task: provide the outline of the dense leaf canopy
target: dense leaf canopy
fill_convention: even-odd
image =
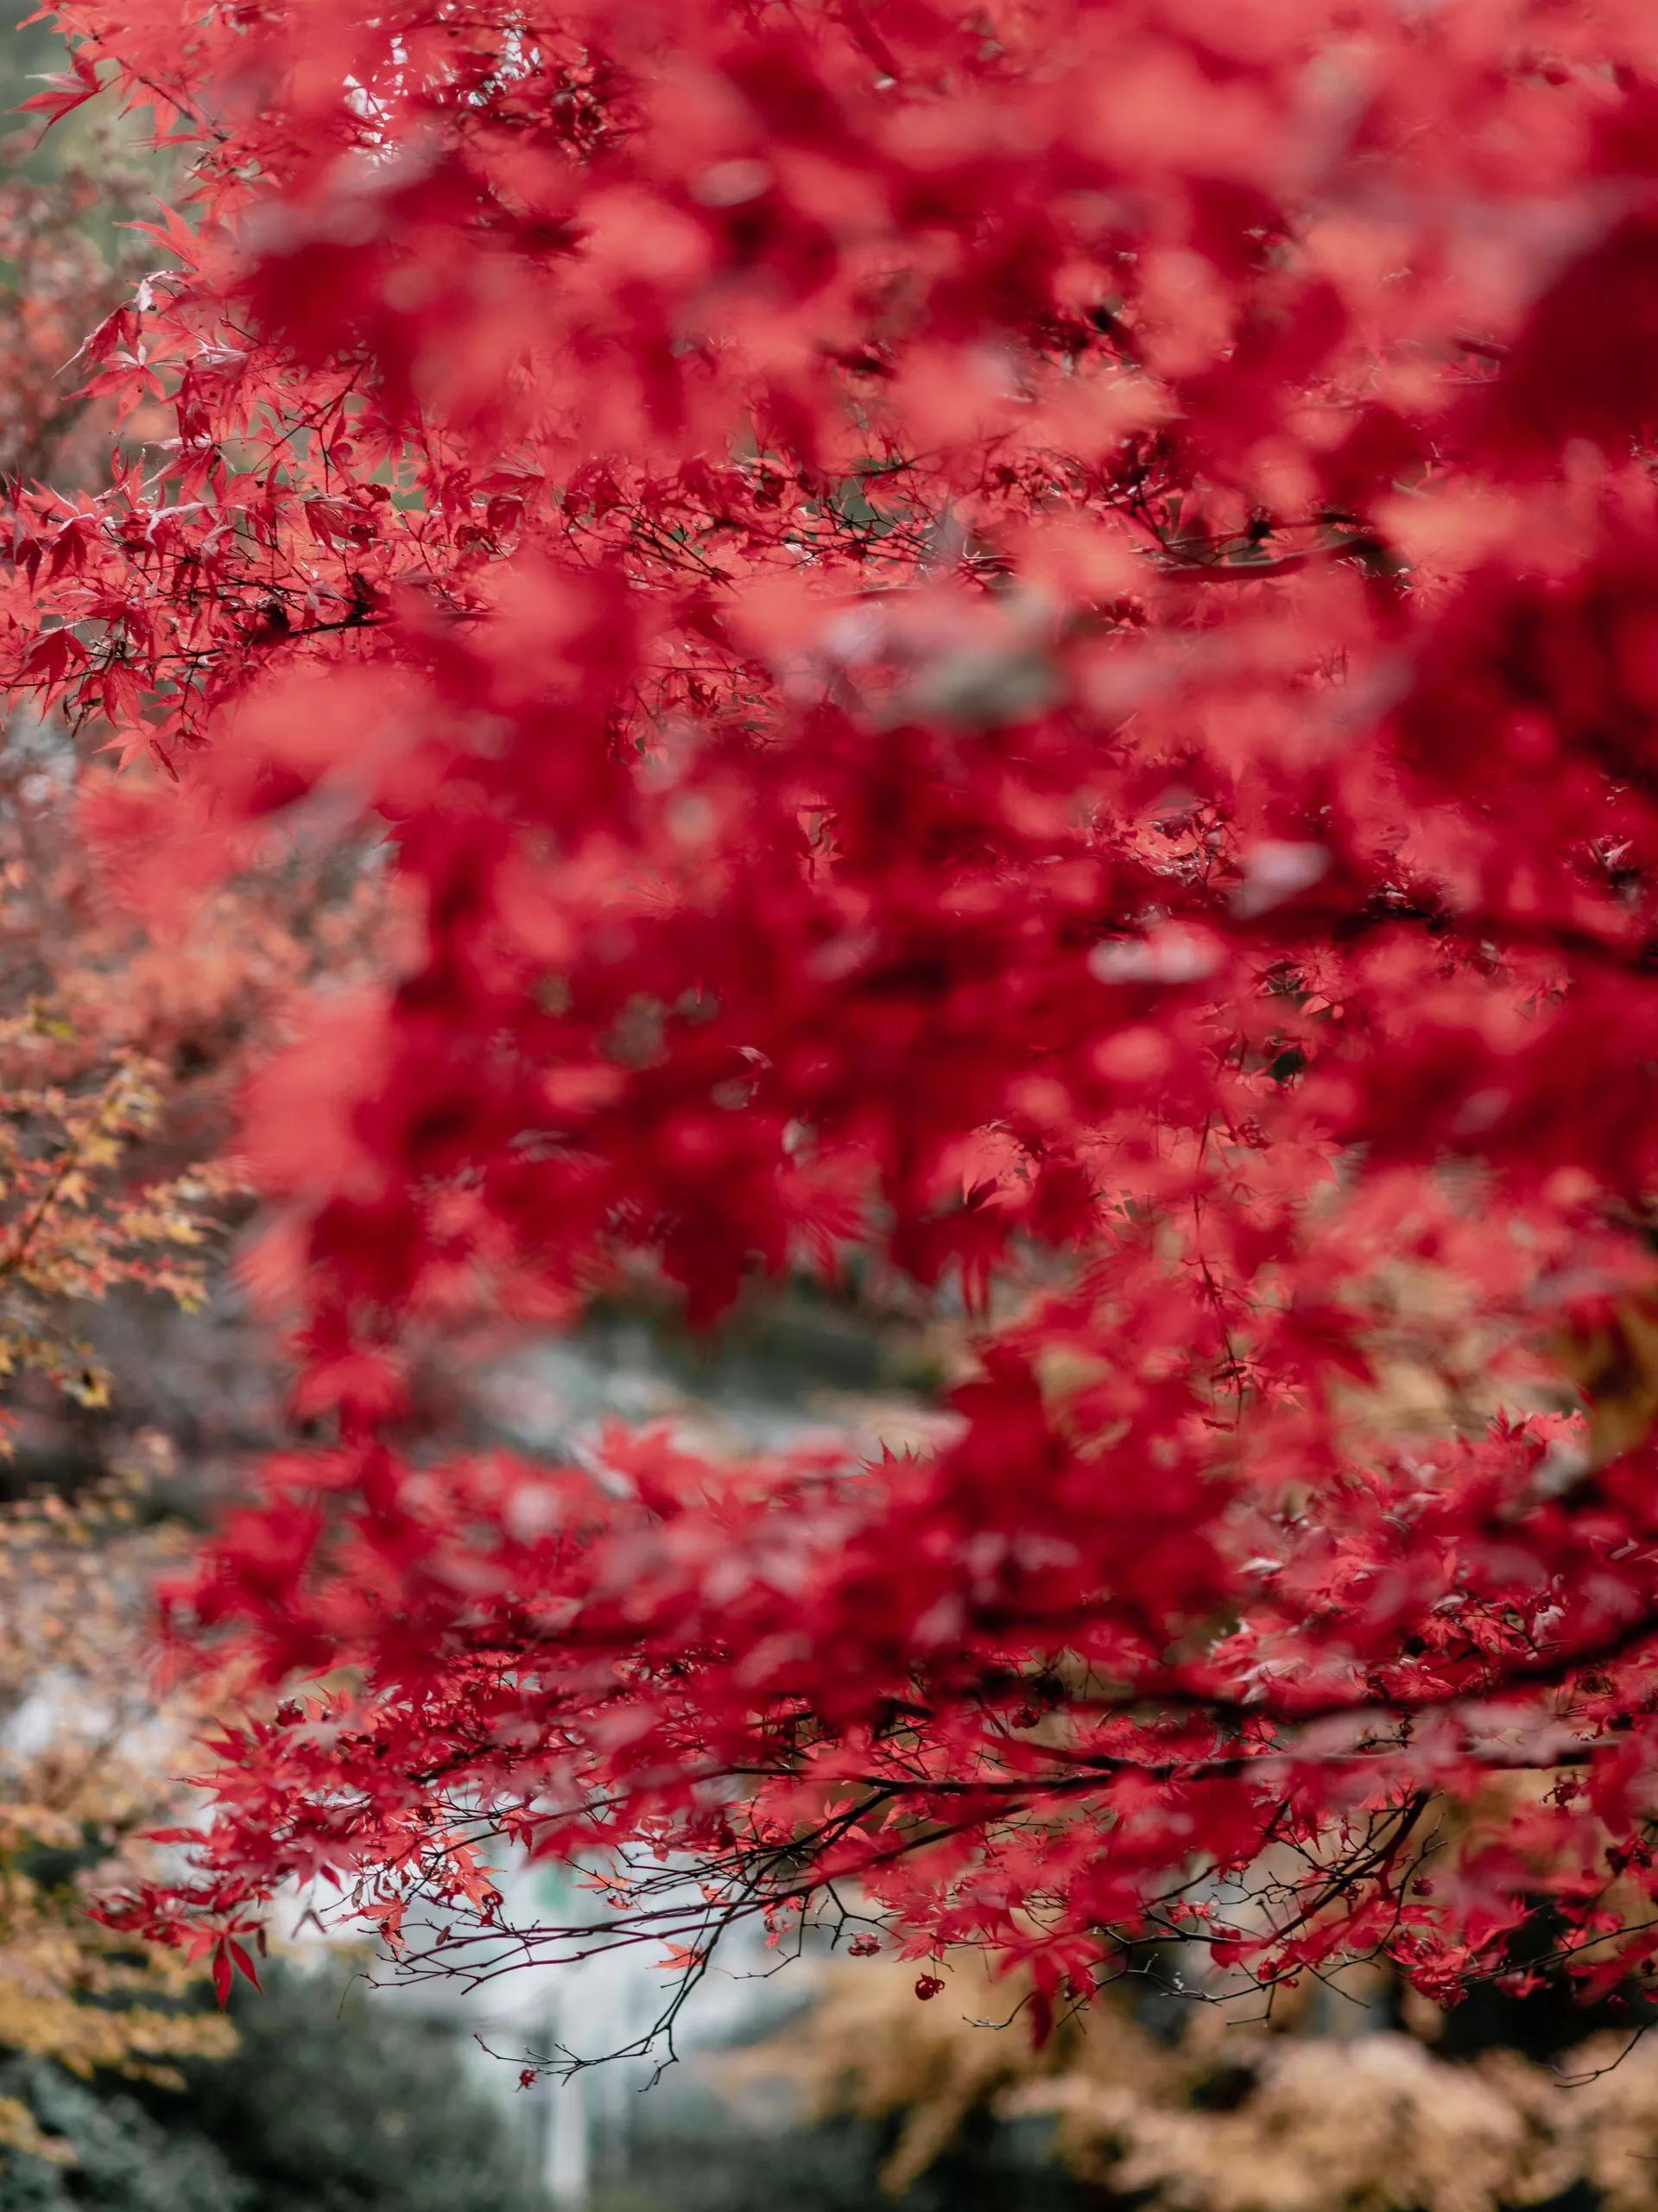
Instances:
[[[153,225],[157,269],[87,339],[85,375],[135,424],[107,491],[16,493],[0,643],[9,681],[109,733],[127,771],[86,806],[86,833],[157,931],[272,856],[351,852],[389,908],[379,980],[310,1001],[246,1100],[238,1143],[270,1222],[253,1271],[272,1310],[297,1315],[296,1436],[172,1596],[175,1627],[247,1675],[187,1871],[123,1911],[234,1963],[276,1888],[323,1876],[398,1943],[472,1970],[637,1936],[695,1974],[732,1917],[832,1914],[923,1960],[979,1945],[1028,1975],[1038,2024],[1157,1942],[1190,1941],[1265,1983],[1380,1951],[1433,1995],[1569,1966],[1613,1991],[1658,1952],[1658,1496],[1653,1482],[1653,1065],[1658,1055],[1658,30],[1646,0],[64,0],[73,60],[38,103],[53,116],[100,94],[148,106],[194,163],[188,195]],[[965,1311],[971,1351],[933,1448],[883,1461],[830,1445],[716,1465],[660,1433],[617,1431],[567,1467],[445,1451],[420,1415],[426,1366],[472,1329],[561,1326],[617,1283],[666,1285],[699,1325],[801,1273]],[[507,1929],[489,1866],[502,1840],[553,1858],[617,1855],[611,1933]]]

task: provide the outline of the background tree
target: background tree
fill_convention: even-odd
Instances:
[[[1023,2133],[1028,2186],[1038,2202],[1065,2202],[1064,2183],[1040,2164],[1044,2150],[1073,2175],[1079,2202],[1204,2212],[1500,2212],[1535,2204],[1638,2209],[1650,2202],[1654,2145],[1653,2045],[1562,2005],[1544,2035],[1474,2006],[1450,2019],[1371,1975],[1334,2000],[1317,1987],[1266,2022],[1196,2002],[1166,1974],[1121,1989],[1036,2053],[1027,2038],[989,2032],[971,2014],[975,1976],[952,1984],[951,2000],[918,2008],[898,1976],[841,1972],[821,2005],[784,2039],[744,2057],[742,2075],[792,2079],[822,2119],[856,2117],[882,2131],[883,2187],[900,2202],[974,2202],[963,2167],[986,2171],[985,2145],[999,2145],[1004,2172]]]
[[[63,746],[25,710],[12,713],[0,778],[5,799],[0,846],[0,1440],[7,1453],[0,1538],[0,2050],[7,2054],[0,2142],[56,2164],[73,2163],[73,2149],[15,2089],[20,2064],[46,2064],[67,2082],[109,2076],[178,2083],[180,2057],[229,2048],[229,2030],[177,2008],[190,1978],[176,1957],[101,1930],[86,1915],[89,1879],[155,1867],[136,1832],[176,1814],[180,1793],[170,1778],[199,1711],[185,1698],[159,1705],[149,1680],[154,1657],[144,1619],[150,1582],[180,1557],[176,1540],[140,1524],[141,1474],[163,1448],[130,1421],[106,1449],[126,1479],[101,1482],[98,1461],[74,1466],[40,1448],[108,1403],[108,1374],[88,1338],[87,1316],[98,1302],[127,1289],[192,1304],[200,1296],[206,1217],[225,1180],[218,1169],[143,1173],[163,1119],[166,1074],[155,1055],[158,1031],[112,1001],[86,865],[74,857]],[[102,463],[108,428],[63,376],[91,307],[115,305],[136,273],[115,225],[134,213],[152,167],[108,124],[45,160],[22,151],[15,134],[0,143],[0,363],[5,421],[0,465],[73,483]],[[29,1479],[49,1466],[62,1486],[42,1493]]]
[[[77,732],[12,700],[0,761],[0,2146],[30,2155],[7,2170],[14,2202],[79,2201],[104,2187],[111,2158],[140,2156],[113,2083],[180,2089],[180,2060],[231,2049],[230,2028],[183,2002],[199,1977],[174,1953],[99,1927],[85,1910],[93,1886],[159,1870],[142,1832],[181,1818],[201,1702],[190,1690],[158,1689],[150,1613],[156,1576],[180,1570],[181,1532],[164,1521],[165,1492],[188,1504],[212,1479],[199,1451],[183,1479],[170,1440],[149,1425],[158,1394],[131,1352],[135,1333],[201,1309],[237,1187],[219,1150],[239,1040],[267,1016],[307,957],[289,928],[308,887],[269,882],[255,901],[219,890],[205,941],[167,944],[137,922],[96,857],[97,732]],[[73,364],[88,317],[114,309],[142,269],[129,225],[168,163],[112,116],[83,124],[42,149],[10,129],[0,141],[0,467],[47,479],[71,497],[106,483],[111,409],[79,392]],[[8,24],[0,75],[9,102],[28,97],[27,69],[49,62],[52,33]],[[184,2202],[206,2185],[190,2160],[161,2163],[145,2201]],[[111,1353],[124,1368],[124,1391],[111,1400]]]
[[[118,1493],[69,1504],[55,1494],[0,1506],[0,2053],[48,2063],[60,2076],[87,2081],[98,2071],[181,2088],[180,2058],[228,2050],[233,2039],[225,2023],[179,2008],[190,1977],[179,1957],[100,1929],[87,1915],[89,1886],[155,1870],[157,1856],[139,1841],[141,1832],[177,1814],[180,1793],[168,1776],[187,1759],[189,1727],[201,1715],[187,1701],[160,1708],[149,1679],[154,1657],[142,1629],[149,1587],[159,1567],[179,1559],[177,1541],[134,1527],[133,1499]],[[73,2145],[41,2128],[30,2101],[13,2093],[16,2064],[0,2060],[0,2145],[73,2164]]]
[[[343,1960],[333,1969],[274,1968],[265,2002],[236,2008],[237,2040],[229,2056],[187,2066],[187,2093],[92,2094],[54,2067],[13,2067],[10,2073],[45,2126],[75,2150],[74,2170],[31,2156],[17,2157],[0,2179],[3,2212],[42,2212],[88,2202],[117,2212],[525,2212],[541,2202],[527,2169],[522,2137],[467,2077],[452,2034],[402,2009],[371,2013],[360,1997],[344,2002],[350,1968]],[[219,2025],[196,2013],[198,2029]]]

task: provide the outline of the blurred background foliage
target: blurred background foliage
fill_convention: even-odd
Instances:
[[[452,2034],[396,2007],[377,2007],[351,1984],[348,1967],[274,1970],[263,1999],[251,1994],[234,2010],[235,2042],[227,2055],[185,2063],[181,2088],[80,2082],[55,2064],[18,2056],[0,2069],[8,2093],[27,2104],[43,2132],[73,2152],[73,2164],[14,2152],[0,2177],[0,2212],[60,2212],[91,2204],[108,2212],[528,2212],[541,2202],[534,2187],[528,2144],[484,2089],[463,2077]]]
[[[1065,2024],[1041,2053],[1017,2025],[987,2027],[989,2013],[1005,2020],[1018,1995],[1003,1983],[966,2003],[957,1977],[933,2003],[917,2005],[906,1976],[834,1969],[820,2001],[784,2041],[736,2062],[746,2080],[775,2069],[797,2086],[807,2114],[861,2122],[882,2146],[880,2186],[904,2206],[1095,2206],[1148,2212],[1641,2212],[1658,2202],[1658,2041],[1645,2040],[1641,2016],[1582,2015],[1547,1981],[1523,2002],[1493,1997],[1445,2019],[1377,1974],[1294,1993],[1263,2021],[1257,1997],[1242,2009],[1205,2000],[1199,1968],[1180,1985],[1166,1962]],[[1024,2178],[1004,2195],[994,2173],[997,2155]]]

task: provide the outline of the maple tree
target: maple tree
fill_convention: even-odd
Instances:
[[[681,0],[619,11],[580,0],[64,0],[70,61],[34,104],[50,120],[104,94],[149,110],[193,172],[148,232],[159,264],[85,341],[87,389],[136,424],[103,491],[18,489],[0,618],[8,677],[127,764],[87,816],[129,901],[178,927],[227,875],[327,855],[383,890],[392,919],[377,973],[315,1001],[247,1093],[236,1143],[269,1214],[250,1275],[294,1332],[296,1436],[169,1594],[177,1637],[244,1669],[190,1868],[114,1911],[236,1966],[270,1896],[319,1875],[425,1962],[481,1974],[602,1941],[659,1941],[693,1981],[733,1919],[820,1916],[926,1962],[975,1945],[1028,1976],[1037,2028],[1162,1941],[1269,1985],[1379,1952],[1432,1996],[1557,1969],[1616,1994],[1657,1955],[1658,1582],[1650,1426],[1658,784],[1653,757],[1658,33],[1635,0],[1294,0],[1259,11],[1209,0]],[[873,1461],[829,1444],[718,1465],[658,1431],[613,1431],[573,1464],[446,1450],[422,1395],[446,1347],[564,1324],[617,1283],[666,1285],[699,1325],[795,1272],[965,1309],[974,1345],[937,1448]],[[509,1926],[490,1870],[499,1847],[613,1864],[598,1929]]]

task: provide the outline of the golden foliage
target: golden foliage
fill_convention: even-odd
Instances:
[[[44,2134],[27,2107],[16,2099],[0,2095],[0,2152],[17,2150],[54,2164],[65,2164],[73,2163],[73,2155],[60,2140]]]
[[[1060,2158],[1081,2179],[1159,2212],[1521,2212],[1586,2186],[1607,2212],[1648,2212],[1658,2194],[1658,2043],[1607,2034],[1583,2044],[1557,2071],[1499,2048],[1466,2062],[1446,2058],[1418,2036],[1401,2031],[1307,2034],[1305,2019],[1244,2024],[1223,2006],[1193,2003],[1178,2033],[1161,2038],[1138,2024],[1128,2005],[1108,2000],[1061,2026],[1049,2047],[1038,2053],[1017,2019],[998,2033],[981,2016],[1006,2017],[1018,1991],[980,1992],[977,2019],[959,1976],[933,2004],[918,2004],[906,1973],[836,1968],[807,2022],[747,2060],[742,2071],[781,2075],[802,2088],[819,2118],[842,2112],[902,2123],[882,2180],[898,2195],[931,2165],[974,2113],[1052,2118]]]
[[[161,1291],[188,1309],[200,1301],[205,1217],[231,1185],[223,1169],[202,1168],[164,1181],[135,1186],[123,1180],[129,1154],[156,1132],[162,1094],[158,1070],[134,1053],[119,1053],[111,1071],[72,1086],[29,1081],[29,1049],[51,1038],[57,1025],[37,1006],[21,1018],[0,1021],[0,1216],[6,1232],[0,1247],[0,1384],[23,1369],[42,1374],[82,1406],[107,1405],[109,1379],[86,1345],[64,1326],[76,1302],[101,1299],[119,1283]]]
[[[190,1979],[176,1958],[104,1931],[86,1915],[89,1888],[136,1873],[150,1854],[140,1832],[177,1814],[174,1772],[193,1715],[187,1705],[157,1706],[141,1624],[149,1588],[176,1539],[134,1524],[132,1495],[117,1486],[73,1506],[55,1495],[0,1505],[0,2048],[48,2058],[83,2076],[102,2068],[162,2083],[177,2080],[172,2061],[227,2050],[232,2038],[225,2022],[170,2006]],[[27,2114],[0,2105],[0,2144],[38,2149]]]
[[[1622,1302],[1600,1327],[1564,1338],[1560,1347],[1561,1365],[1589,1404],[1589,1447],[1591,1461],[1598,1466],[1636,1448],[1649,1436],[1658,1416],[1658,1302],[1645,1297]]]

